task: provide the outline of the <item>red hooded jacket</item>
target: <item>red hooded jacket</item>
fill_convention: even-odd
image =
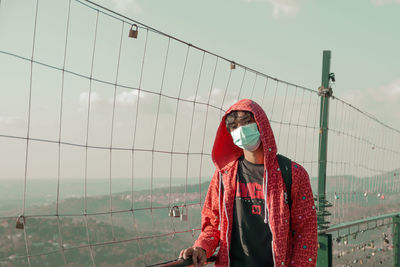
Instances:
[[[229,108],[223,117],[217,132],[212,152],[212,157],[216,170],[211,181],[202,211],[202,232],[193,246],[205,249],[207,257],[212,256],[219,244],[219,250],[215,266],[229,266],[229,254],[233,217],[233,208],[237,182],[238,159],[244,152],[232,142],[232,138],[225,125],[225,118],[228,113],[235,110],[249,111],[253,113],[259,130],[264,152],[264,178],[267,210],[266,215],[272,234],[272,247],[275,266],[316,266],[318,245],[317,236],[317,220],[313,197],[308,174],[302,166],[292,161],[292,181],[291,196],[292,202],[291,211],[285,201],[285,185],[277,159],[277,149],[273,133],[268,119],[262,108],[252,100],[242,99]]]

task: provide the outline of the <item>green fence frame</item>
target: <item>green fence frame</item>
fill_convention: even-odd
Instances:
[[[330,68],[331,51],[323,51],[322,74],[322,79],[321,86],[318,91],[321,98],[320,115],[319,147],[318,183],[317,211],[318,230],[323,230],[328,228],[329,223],[325,218],[331,214],[325,209],[331,205],[326,200],[326,179],[327,157],[328,131],[329,105],[329,101],[332,91],[329,86],[331,77]],[[332,267],[332,235],[328,233],[322,232],[318,235],[319,246],[317,262],[318,266],[323,266]]]
[[[318,91],[321,98],[320,113],[319,147],[318,170],[318,194],[316,198],[317,204],[318,240],[318,250],[317,267],[332,267],[332,233],[344,229],[350,229],[350,227],[357,226],[371,222],[392,218],[393,228],[393,239],[394,267],[400,267],[400,213],[392,213],[344,223],[331,226],[329,226],[330,222],[326,220],[327,216],[331,215],[327,208],[333,206],[326,199],[326,180],[327,158],[328,133],[329,105],[329,100],[332,95],[332,90],[330,87],[330,80],[334,81],[335,77],[330,71],[331,51],[325,50],[323,52],[322,71],[322,81]]]

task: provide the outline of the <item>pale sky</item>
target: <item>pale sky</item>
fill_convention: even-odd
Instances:
[[[400,129],[400,0],[319,1],[313,0],[231,0],[218,1],[158,0],[99,0],[95,2],[154,28],[214,53],[276,78],[316,90],[321,82],[322,50],[332,50],[331,70],[336,76],[336,82],[333,86],[334,95],[371,114],[392,127]],[[211,104],[220,106],[229,71],[229,65],[218,65],[217,76],[214,84],[210,89],[215,59],[205,56],[202,78],[197,85],[202,53],[191,49],[185,75],[182,81],[182,67],[188,47],[175,42],[170,43],[168,65],[163,84],[162,80],[168,39],[149,31],[145,66],[141,81],[141,67],[146,31],[140,28],[137,41],[126,37],[130,27],[103,15],[99,15],[94,64],[91,68],[96,17],[96,12],[72,0],[65,68],[81,75],[94,77],[112,84],[92,81],[91,108],[89,132],[89,145],[106,147],[112,145],[116,147],[171,150],[182,152],[201,152],[205,106],[197,105],[194,112],[191,103],[181,103],[177,111],[176,101],[166,98],[161,100],[158,130],[154,133],[158,102],[158,96],[117,87],[114,127],[111,132],[114,89],[113,83],[118,79],[117,83],[158,93],[161,87],[164,94],[176,97],[182,86],[181,98],[193,100],[198,86],[196,101],[207,102],[207,92],[211,89]],[[30,62],[6,54],[7,52],[28,59],[32,56],[35,1],[0,0],[0,74],[0,134],[27,137],[30,78]],[[60,97],[62,80],[61,71],[35,64],[32,73],[32,97],[30,137],[57,141],[59,137]],[[59,68],[63,68],[68,6],[68,0],[40,0],[39,4],[34,53],[34,60]],[[66,72],[64,79],[64,101],[61,139],[65,142],[85,145],[86,139],[89,80]],[[50,178],[57,176],[58,145],[32,142],[29,155],[28,176]],[[24,177],[26,141],[0,138],[3,162],[1,178]],[[62,176],[80,178],[84,172],[85,149],[66,146],[62,148]],[[203,174],[210,172],[213,166],[209,158],[199,166],[199,159],[194,156],[188,162],[179,156],[174,158],[172,176],[186,177],[185,164],[189,166],[188,175],[195,177],[203,167]],[[109,172],[110,150],[98,151],[89,151],[89,177],[106,177]],[[130,151],[120,151],[113,154],[113,176],[130,178]],[[203,153],[210,153],[220,113],[210,108]],[[231,86],[236,88],[227,93],[223,107],[226,108],[236,100],[243,71],[237,68],[233,73]],[[170,176],[170,162],[166,155],[156,155],[157,166],[163,166],[151,175],[162,177]],[[253,83],[251,74],[244,83],[243,97],[249,96],[254,83],[257,91],[265,82]],[[152,154],[143,152],[137,159],[136,166],[148,166]],[[306,145],[303,155],[315,153],[301,161],[315,160],[317,148]],[[136,140],[132,140],[135,122],[136,100],[140,100]],[[139,177],[150,177],[152,168],[146,167],[134,174]],[[280,141],[281,150],[293,155],[287,141]],[[175,140],[173,136],[173,117],[178,113]],[[290,87],[291,100],[295,106],[297,93]],[[117,65],[122,32],[120,67],[117,78]],[[282,96],[286,86],[279,85],[278,97]],[[312,100],[318,112],[318,97],[313,95]],[[306,140],[311,135],[306,131],[298,134]],[[269,114],[269,97],[264,107]],[[268,84],[269,93],[274,89],[274,84]],[[391,139],[384,146],[399,142]],[[301,113],[306,107],[294,108]],[[191,128],[192,111],[195,119]]]
[[[357,0],[353,1],[279,0],[188,1],[110,0],[102,0],[97,2],[153,27],[201,47],[275,77],[314,89],[318,88],[320,81],[322,50],[332,50],[332,62],[331,69],[336,75],[336,85],[334,89],[334,95],[374,115],[384,122],[400,130],[400,59],[400,0]]]

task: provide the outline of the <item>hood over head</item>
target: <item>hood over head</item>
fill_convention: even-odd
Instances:
[[[240,111],[249,111],[253,114],[260,133],[260,137],[264,152],[264,165],[267,167],[272,164],[276,156],[277,149],[272,129],[270,125],[269,120],[264,111],[257,103],[249,99],[242,99],[231,106],[226,112],[221,121],[217,131],[212,152],[212,159],[217,169],[221,170],[232,163],[243,154],[243,150],[234,144],[231,135],[226,128],[225,119],[230,112],[235,110]]]

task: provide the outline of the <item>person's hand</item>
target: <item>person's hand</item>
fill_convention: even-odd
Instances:
[[[179,258],[188,259],[191,255],[193,261],[194,267],[197,267],[205,265],[207,260],[206,253],[207,252],[203,249],[199,247],[190,247],[180,252]]]

